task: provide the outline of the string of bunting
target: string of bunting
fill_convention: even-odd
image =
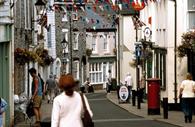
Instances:
[[[84,21],[85,22],[91,27],[95,30],[98,26],[102,25],[103,28],[109,27],[110,28],[114,28],[117,23],[116,11],[124,9],[125,10],[133,9],[132,8],[132,7],[136,10],[138,11],[142,9],[146,6],[151,2],[161,2],[161,0],[64,0],[65,4],[67,2],[72,3],[70,4],[58,5],[54,5],[55,12],[56,11],[61,11],[65,10],[63,7],[65,5],[65,8],[67,9],[72,8],[72,11],[77,13],[79,11],[77,10],[82,10],[83,13],[79,15],[78,16],[78,20]],[[103,21],[96,17],[88,17],[87,15],[87,11],[94,12],[101,17],[102,17]],[[81,6],[78,5],[81,4],[85,4],[85,7]],[[65,15],[68,13],[64,12],[64,16]],[[107,23],[105,22],[109,22],[109,24]],[[57,1],[59,0],[55,0]]]

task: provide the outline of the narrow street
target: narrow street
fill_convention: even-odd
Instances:
[[[93,119],[95,123],[95,127],[135,127],[142,127],[148,125],[146,126],[153,127],[176,127],[176,126],[168,124],[161,122],[150,120],[144,119],[146,118],[139,117],[135,115],[130,113],[123,109],[110,102],[106,97],[106,93],[95,93],[93,94],[87,94],[87,97],[91,106],[94,115]]]
[[[141,117],[135,115],[125,110],[114,104],[107,99],[106,94],[105,92],[101,91],[101,92],[86,94],[87,97],[90,104],[91,108],[93,112],[93,120],[95,124],[95,127],[144,127],[179,127],[174,125],[173,125],[162,122],[151,120]],[[52,104],[47,104],[46,100],[45,102],[44,100],[42,107],[42,121],[45,122],[50,122],[51,118],[51,116]],[[16,127],[30,127],[30,125],[27,120],[27,123],[23,122],[15,126]]]

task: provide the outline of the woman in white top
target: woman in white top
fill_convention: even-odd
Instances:
[[[81,118],[83,111],[83,106],[80,94],[78,92],[74,91],[75,83],[74,78],[69,74],[65,75],[62,75],[60,78],[59,83],[60,89],[61,87],[64,91],[54,99],[52,112],[51,127],[83,127],[82,121]],[[86,101],[86,106],[91,116],[93,115],[86,97],[84,95],[85,103]]]
[[[182,100],[182,107],[185,117],[184,117],[185,119],[186,124],[189,121],[191,124],[192,118],[193,103],[193,99],[195,96],[195,83],[192,79],[192,78],[191,74],[188,73],[186,77],[186,80],[182,81],[180,88],[180,94],[179,94]]]

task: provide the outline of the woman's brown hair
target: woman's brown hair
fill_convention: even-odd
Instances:
[[[65,75],[61,75],[60,79],[59,80],[59,87],[65,91],[66,95],[71,96],[73,95],[75,84],[76,86],[75,81],[72,75],[71,74],[67,74]]]

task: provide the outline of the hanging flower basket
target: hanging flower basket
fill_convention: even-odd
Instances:
[[[39,65],[44,66],[48,66],[52,63],[53,63],[54,60],[53,59],[48,53],[48,50],[45,49],[40,47],[41,48],[37,48],[36,51],[36,53],[39,57],[38,61],[37,61]]]
[[[20,65],[25,65],[25,63],[32,62],[30,61],[35,62],[36,61],[38,56],[32,51],[26,50],[28,49],[16,48],[14,52],[14,56],[16,63],[18,63]]]
[[[115,48],[113,48],[113,52],[116,56],[117,52],[117,49]]]
[[[86,49],[86,54],[87,56],[91,56],[92,52],[92,49]]]
[[[49,66],[54,61],[52,57],[48,54],[48,50],[47,50],[43,48],[36,48],[38,49],[34,52],[35,51],[30,51],[26,49],[20,48],[16,48],[14,52],[14,56],[16,63],[18,63],[20,65],[25,65],[25,63],[34,62],[38,62],[39,65],[44,66]]]
[[[195,53],[195,31],[193,32],[188,32],[183,34],[182,37],[182,43],[181,41],[182,44],[177,47],[178,56],[181,57],[183,57],[187,55],[187,54],[192,52]]]
[[[137,63],[135,58],[134,60],[133,58],[133,60],[129,62],[129,64],[132,68],[136,68]]]

